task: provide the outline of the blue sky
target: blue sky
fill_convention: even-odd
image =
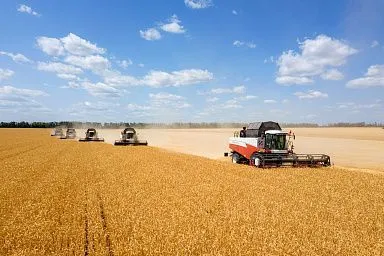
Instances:
[[[0,11],[0,121],[44,121],[67,120],[108,122],[118,121],[135,122],[214,122],[276,120],[282,122],[384,122],[384,15],[384,2],[379,0],[361,1],[268,1],[172,0],[167,1],[142,0],[138,1],[2,1]]]

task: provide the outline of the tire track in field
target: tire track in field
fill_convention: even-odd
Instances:
[[[39,145],[34,147],[33,147],[26,150],[25,150],[11,154],[5,156],[1,158],[0,157],[0,161],[21,155],[21,154],[29,152],[39,148],[43,146],[44,145]]]
[[[100,193],[98,193],[97,196],[99,204],[100,212],[100,216],[102,224],[102,227],[105,238],[107,252],[108,256],[112,256],[114,255],[113,253],[112,244],[108,229],[107,224],[107,219],[105,214],[105,210],[102,198],[101,197]]]
[[[87,204],[88,198],[88,194],[86,189],[85,191],[85,207],[84,205],[85,214],[84,233],[84,240],[85,238],[84,247],[84,256],[88,256],[89,254],[89,226],[88,221],[89,223],[88,217],[88,202]]]

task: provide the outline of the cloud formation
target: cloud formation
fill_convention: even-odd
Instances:
[[[40,14],[35,11],[30,7],[26,5],[22,4],[21,4],[17,10],[18,12],[25,13],[35,16],[37,16],[37,17],[41,16]]]
[[[14,71],[8,69],[4,69],[0,68],[0,81],[7,79],[8,79],[12,76],[14,75]]]
[[[253,48],[251,49],[256,48],[256,44],[255,44],[252,42],[247,42],[243,41],[235,40],[233,43],[234,46],[239,47],[246,46],[244,47]]]
[[[183,33],[187,32],[186,31],[182,25],[180,25],[181,21],[178,18],[176,14],[174,14],[168,21],[168,23],[162,24],[161,24],[160,28],[164,31],[166,32],[179,34]]]
[[[16,54],[8,52],[2,51],[0,51],[0,55],[4,55],[10,57],[14,62],[19,63],[28,63],[32,62],[32,61],[23,55],[24,54],[16,53]]]
[[[323,78],[340,78],[342,74],[338,71],[337,76],[334,70],[331,76],[327,75],[327,70],[334,67],[340,67],[346,63],[348,57],[357,53],[358,51],[350,46],[345,42],[324,35],[320,35],[313,39],[307,39],[303,42],[299,42],[300,53],[290,50],[282,53],[277,62],[278,70],[278,74],[275,81],[280,84],[288,85],[295,84],[304,84],[313,83],[313,78],[323,74]]]
[[[202,9],[207,8],[213,6],[213,4],[212,0],[184,0],[185,5],[190,8],[193,9]]]
[[[150,28],[146,30],[140,30],[139,32],[141,37],[149,41],[160,40],[162,36],[158,30],[154,28]]]
[[[364,77],[357,78],[352,80],[348,81],[346,85],[347,88],[359,88],[380,87],[384,87],[384,65],[373,65],[368,68],[368,69]]]
[[[17,113],[21,113],[40,112],[49,112],[49,109],[46,108],[40,103],[35,100],[36,97],[47,96],[49,95],[42,91],[38,90],[34,90],[14,87],[12,86],[2,86],[0,89],[0,111],[9,111]]]
[[[311,99],[324,98],[328,98],[328,94],[313,90],[310,90],[306,92],[297,92],[293,94],[298,97],[300,99]]]
[[[74,55],[85,56],[95,54],[105,54],[106,50],[97,46],[97,45],[86,40],[70,32],[66,37],[60,38],[54,38],[46,37],[42,36],[37,38],[37,44],[40,49],[47,54],[53,56],[70,55]]]

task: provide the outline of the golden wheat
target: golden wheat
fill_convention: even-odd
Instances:
[[[203,254],[222,255],[252,255],[256,254],[273,255],[289,254],[298,255],[384,255],[384,175],[329,168],[321,169],[255,169],[183,154],[172,153],[152,147],[114,147],[108,144],[82,143],[51,138],[47,130],[1,129],[0,134],[0,201],[0,255],[111,255],[162,254],[199,255]]]

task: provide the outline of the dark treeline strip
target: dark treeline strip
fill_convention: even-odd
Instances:
[[[135,123],[137,122],[129,123],[121,122],[117,123],[113,122],[106,123],[94,122],[61,121],[59,122],[27,122],[24,121],[20,122],[0,122],[0,128],[47,128],[62,127],[85,128],[93,127],[94,128],[115,129],[119,129],[125,127],[132,127],[144,129],[147,128],[178,129],[179,128],[237,128],[249,125],[246,123],[221,123],[213,122],[189,123],[185,122],[163,123]],[[315,123],[280,123],[281,127],[310,127],[308,128],[317,127],[383,127],[384,125],[383,123],[374,122],[374,123],[357,122],[355,123],[340,122],[338,123],[332,123],[324,125],[320,125]]]

